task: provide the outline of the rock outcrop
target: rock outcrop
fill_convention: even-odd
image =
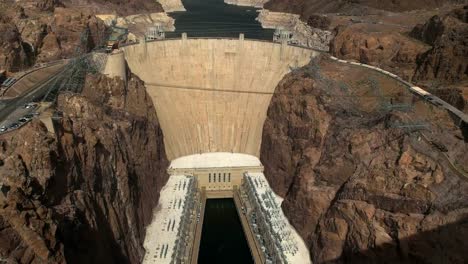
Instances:
[[[168,163],[165,155],[162,134],[152,102],[148,96],[142,82],[132,75],[126,87],[120,79],[112,79],[102,76],[89,76],[82,94],[60,94],[57,107],[64,117],[55,122],[56,138],[49,134],[41,122],[33,122],[15,132],[3,135],[1,139],[0,194],[0,257],[11,262],[26,263],[139,263],[144,255],[143,243],[146,225],[150,223],[154,208],[157,204],[159,192],[167,180],[166,170]]]
[[[153,0],[93,0],[87,1],[88,9],[97,14],[110,13],[114,13],[120,16],[125,16],[138,14],[145,13],[164,12],[165,11],[159,1]],[[80,0],[68,0],[66,6],[71,8],[82,3]]]
[[[392,125],[403,121],[407,114],[392,111],[364,110],[364,106],[372,101],[372,97],[367,97],[363,100],[350,96],[348,87],[340,81],[343,71],[348,75],[355,74],[349,68],[341,69],[336,67],[346,67],[321,62],[320,67],[328,68],[319,75],[317,66],[306,68],[289,75],[280,83],[272,99],[264,127],[261,154],[261,160],[265,168],[265,174],[274,190],[284,198],[282,208],[290,221],[308,245],[314,263],[375,263],[383,261],[387,263],[464,263],[468,256],[465,249],[468,245],[466,240],[468,220],[468,181],[458,173],[468,170],[466,153],[468,146],[461,130],[452,124],[446,112],[437,110],[430,115],[436,124],[442,120],[448,120],[432,131],[435,137],[443,141],[448,153],[459,167],[456,171],[441,157],[445,154],[436,149],[433,142],[417,132],[409,133]],[[358,94],[362,91],[364,84],[360,81],[352,92]],[[366,76],[360,72],[358,76]]]
[[[6,70],[12,72],[25,70],[36,63],[47,62],[75,56],[80,52],[87,52],[100,45],[104,45],[107,29],[103,21],[97,18],[94,14],[111,13],[126,15],[133,14],[132,19],[138,19],[138,15],[133,15],[144,11],[155,12],[164,11],[158,2],[146,0],[124,1],[117,0],[111,1],[92,0],[87,3],[88,7],[82,7],[83,3],[79,1],[67,1],[45,0],[37,1],[21,0],[19,1],[2,3],[0,7],[0,38],[2,45],[0,49],[0,70]],[[153,14],[149,17],[166,22],[168,30],[173,30],[173,21],[168,16]]]
[[[372,30],[372,25],[359,24],[335,27],[334,37],[330,45],[330,53],[334,56],[348,60],[353,60],[372,65],[381,67],[397,74],[408,80],[412,78],[415,69],[417,65],[417,61],[418,55],[427,51],[431,47],[420,42],[410,38],[398,32],[381,32],[378,30]]]
[[[18,71],[25,70],[37,62],[42,63],[75,56],[80,52],[87,52],[100,45],[103,45],[107,28],[101,20],[95,17],[94,13],[90,10],[79,8],[64,8],[59,1],[20,1],[17,3],[6,3],[2,5],[2,12],[0,12],[0,30],[5,33],[0,37],[2,45],[0,48],[0,68],[10,71]]]
[[[272,11],[299,14],[304,21],[307,21],[310,16],[316,13],[336,13],[338,12],[351,14],[362,15],[374,10],[386,10],[395,12],[399,12],[423,9],[432,9],[442,6],[447,3],[460,3],[460,1],[454,0],[424,0],[406,1],[402,0],[398,1],[392,0],[313,0],[270,0],[264,4],[264,8]]]
[[[44,37],[41,44],[38,48],[37,61],[42,62],[49,61],[76,56],[79,50],[82,52],[87,52],[104,42],[106,28],[103,22],[91,13],[86,11],[76,9],[64,8],[56,8],[52,20],[46,22],[47,28],[43,33]]]
[[[1,18],[0,16],[0,32],[3,32],[0,36],[0,69],[11,71],[17,71],[30,66],[30,60],[25,50],[23,45],[23,41],[19,32],[16,26],[12,23],[6,20],[9,19],[5,17]]]
[[[456,9],[442,17],[437,15],[433,17],[425,24],[416,26],[411,33],[412,36],[432,46],[432,48],[426,52],[419,55],[418,60],[418,66],[416,70],[414,78],[419,81],[436,81],[444,83],[453,83],[468,79],[468,5],[463,8]]]

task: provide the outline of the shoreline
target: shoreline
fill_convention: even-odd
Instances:
[[[303,46],[320,50],[327,52],[329,51],[329,45],[332,38],[332,32],[311,27],[301,20],[299,15],[290,13],[275,12],[265,9],[261,9],[256,20],[260,22],[263,28],[270,29],[275,29],[280,28],[289,31],[293,33],[293,39]]]

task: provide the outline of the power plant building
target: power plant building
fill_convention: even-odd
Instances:
[[[172,175],[169,179],[167,183],[161,191],[159,203],[154,214],[153,221],[147,228],[147,234],[156,234],[154,235],[147,235],[144,245],[146,252],[143,263],[173,264],[171,263],[189,263],[190,254],[193,237],[192,229],[195,224],[198,196],[196,180],[192,176],[180,175]]]
[[[244,212],[247,216],[251,229],[255,235],[256,241],[260,248],[266,263],[270,264],[289,263],[310,263],[308,251],[304,243],[294,229],[289,223],[282,210],[280,204],[280,199],[271,189],[263,173],[245,173],[241,189],[241,196],[245,205]]]

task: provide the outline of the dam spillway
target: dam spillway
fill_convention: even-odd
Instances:
[[[195,39],[185,38],[141,43],[122,48],[126,62],[132,72],[145,82],[146,88],[153,101],[163,131],[166,150],[169,160],[192,154],[211,152],[231,152],[251,154],[258,157],[261,143],[262,130],[268,106],[275,88],[281,79],[293,68],[305,65],[318,53],[313,50],[264,41],[244,40],[242,36],[238,39]]]

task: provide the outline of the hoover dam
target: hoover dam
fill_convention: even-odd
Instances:
[[[204,244],[202,236],[203,217],[208,199],[233,199],[254,263],[308,263],[309,255],[304,243],[287,220],[280,208],[281,200],[273,193],[263,173],[263,167],[259,159],[263,127],[268,107],[276,86],[285,74],[296,68],[306,65],[318,52],[306,48],[291,46],[285,42],[281,43],[244,39],[243,33],[237,38],[188,38],[185,33],[181,38],[147,42],[142,40],[138,44],[126,46],[110,55],[104,71],[108,76],[126,78],[126,67],[144,81],[147,93],[152,99],[162,129],[167,156],[172,162],[168,169],[171,178],[162,191],[159,205],[154,214],[152,224],[148,227],[145,242],[145,263],[197,263],[199,251]]]
[[[375,1],[267,0],[217,0],[43,1],[24,0],[0,2],[0,27],[4,33],[0,39],[0,214],[0,263],[35,263],[204,264],[419,263],[465,263],[468,258],[468,139],[468,6],[458,1],[379,1]]]
[[[167,155],[170,160],[183,156],[208,152],[229,152],[250,154],[258,157],[260,147],[262,130],[268,105],[276,86],[285,74],[294,68],[300,67],[309,62],[311,57],[319,54],[313,50],[264,41],[244,40],[242,34],[239,39],[189,39],[185,38],[161,41],[145,42],[135,45],[124,47],[125,60],[131,71],[139,76],[145,83],[147,90],[153,101],[163,130]],[[124,64],[123,57],[119,65]]]

